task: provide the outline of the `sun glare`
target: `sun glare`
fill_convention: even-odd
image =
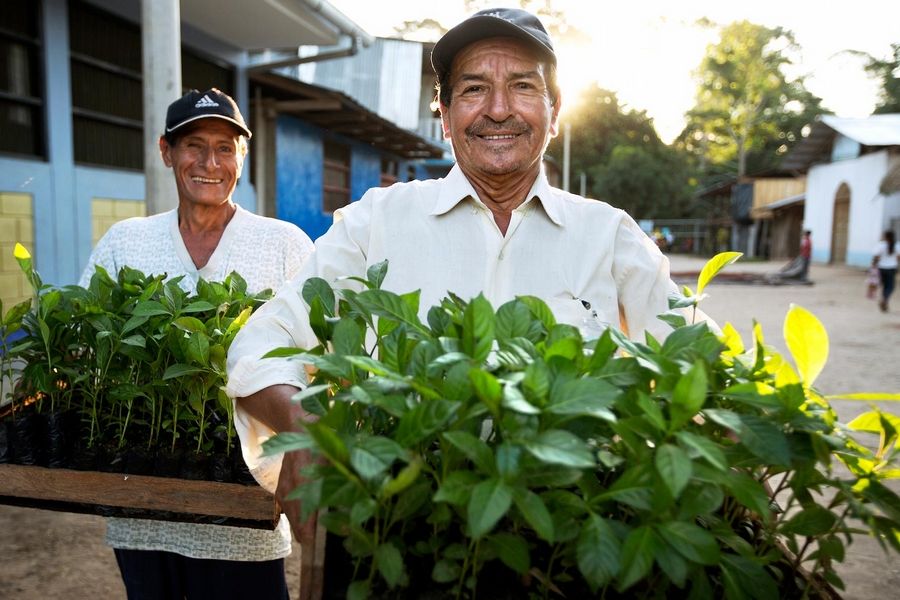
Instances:
[[[844,116],[863,116],[873,109],[878,85],[863,73],[862,60],[840,53],[846,49],[860,50],[881,58],[888,57],[891,42],[897,43],[896,24],[900,19],[900,5],[873,0],[856,0],[852,10],[811,14],[806,3],[786,3],[782,0],[758,0],[751,4],[695,0],[641,0],[629,3],[589,2],[582,0],[553,0],[552,8],[562,12],[568,24],[585,34],[581,44],[570,44],[564,36],[556,40],[563,105],[563,118],[582,90],[596,82],[603,88],[615,92],[626,110],[646,110],[663,141],[672,141],[684,127],[684,114],[694,105],[696,84],[693,73],[702,60],[706,46],[716,40],[716,28],[699,25],[698,20],[724,24],[745,19],[769,27],[782,26],[793,31],[802,50],[796,74],[806,76],[809,90],[823,98],[825,106]],[[431,3],[418,0],[398,0],[391,2],[391,11],[370,0],[330,0],[332,4],[370,33],[381,36],[393,36],[393,26],[408,20],[433,19],[450,28],[466,16],[464,2]]]

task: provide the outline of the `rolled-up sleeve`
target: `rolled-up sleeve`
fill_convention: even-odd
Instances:
[[[643,341],[644,332],[649,332],[656,338],[662,341],[671,331],[671,327],[657,316],[670,312],[668,301],[670,296],[677,293],[677,288],[671,279],[668,260],[650,239],[629,216],[623,215],[616,234],[615,253],[613,272],[619,297],[620,309],[630,338]]]
[[[236,399],[249,396],[270,386],[286,384],[301,388],[306,385],[305,371],[301,362],[287,358],[262,358],[270,351],[283,347],[311,349],[319,343],[309,323],[308,307],[300,294],[304,283],[310,277],[321,277],[333,285],[347,286],[342,278],[349,275],[364,276],[366,265],[365,251],[358,234],[366,228],[357,222],[369,212],[365,208],[346,212],[354,212],[357,236],[342,213],[336,213],[334,226],[314,244],[316,248],[297,275],[282,287],[274,297],[255,312],[233,340],[228,352],[226,393],[235,403],[234,425],[241,440],[245,462],[263,487],[274,489],[280,467],[280,457],[261,458],[261,443],[276,433],[243,410]]]

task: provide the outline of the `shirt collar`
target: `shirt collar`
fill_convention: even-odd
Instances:
[[[458,164],[454,164],[440,188],[438,197],[430,214],[435,215],[441,215],[447,213],[465,199],[470,197],[477,202],[478,196],[472,185],[461,170]],[[563,207],[557,191],[550,186],[542,167],[531,189],[523,206],[536,197],[539,201],[548,217],[551,221],[560,226],[565,224]]]

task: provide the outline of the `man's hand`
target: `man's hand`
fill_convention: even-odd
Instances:
[[[289,431],[301,431],[303,423],[315,420],[314,416],[306,413],[298,403],[294,403],[291,399],[299,390],[292,385],[274,385],[246,397],[238,398],[238,403],[246,412],[278,433]],[[289,521],[296,540],[304,547],[313,549],[315,540],[315,516],[302,523],[300,518],[301,510],[299,501],[290,501],[285,498],[304,481],[299,471],[313,460],[308,450],[285,453],[276,490],[276,497]]]
[[[305,521],[301,521],[301,503],[297,500],[288,500],[287,496],[291,493],[305,481],[300,471],[313,461],[311,454],[308,450],[285,452],[275,495],[284,513],[290,522],[293,535],[303,548],[313,548],[315,541],[316,518],[313,514]]]

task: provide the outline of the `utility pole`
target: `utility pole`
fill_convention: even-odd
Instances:
[[[562,186],[565,191],[570,191],[570,144],[571,124],[567,121],[563,126],[563,141],[564,145],[563,154],[563,184]]]

